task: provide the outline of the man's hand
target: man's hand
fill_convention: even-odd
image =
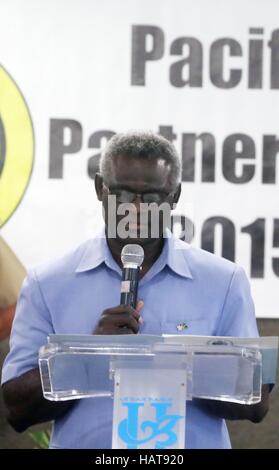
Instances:
[[[122,305],[104,310],[100,317],[93,334],[99,335],[126,334],[137,334],[139,330],[140,324],[142,323],[142,319],[140,315],[140,311],[144,305],[144,301],[138,301],[137,304],[136,309],[126,305]]]
[[[262,385],[261,400],[259,403],[252,405],[248,405],[205,399],[195,399],[195,402],[199,404],[199,406],[209,413],[217,417],[218,417],[230,420],[242,420],[246,419],[255,423],[261,422],[267,413],[269,408],[269,400],[270,386],[267,384]]]
[[[4,401],[7,408],[7,419],[10,424],[17,432],[21,432],[32,425],[53,420],[62,415],[70,409],[77,400],[74,400],[62,402],[53,402],[45,399],[43,395],[39,369],[37,368],[27,372],[22,375],[11,380],[3,384],[2,388]]]

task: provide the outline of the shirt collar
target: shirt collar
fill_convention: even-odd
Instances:
[[[187,278],[193,278],[187,259],[187,252],[190,247],[187,243],[183,242],[175,237],[168,229],[167,231],[167,235],[161,255],[154,264],[151,269],[152,271],[156,264],[156,272],[160,271],[167,265],[172,271],[181,276]],[[121,270],[113,258],[107,244],[104,227],[93,239],[89,241],[81,258],[75,271],[80,272],[88,271],[94,269],[103,263],[105,263],[108,267],[121,274]]]
[[[165,240],[167,247],[167,256],[166,263],[172,271],[181,276],[192,279],[193,278],[192,273],[189,266],[187,253],[190,248],[190,245],[177,238],[168,230],[168,236]]]
[[[82,272],[94,269],[104,262],[106,257],[106,248],[107,242],[106,244],[105,230],[103,229],[95,235],[91,240],[88,240],[87,244],[83,253],[75,270],[75,272]]]

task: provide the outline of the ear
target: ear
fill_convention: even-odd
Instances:
[[[103,178],[100,173],[96,173],[95,178],[95,189],[97,197],[99,201],[102,201],[103,197]]]
[[[179,200],[181,193],[181,184],[180,182],[174,194],[173,199],[173,204],[177,204]]]

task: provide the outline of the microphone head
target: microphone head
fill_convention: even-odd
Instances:
[[[124,267],[126,266],[129,267],[137,268],[141,266],[143,262],[144,258],[144,251],[142,247],[140,245],[136,244],[128,244],[123,247],[123,248],[121,252],[121,260]]]

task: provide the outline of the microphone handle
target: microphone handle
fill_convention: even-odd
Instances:
[[[122,274],[121,292],[120,305],[128,305],[136,309],[137,299],[138,286],[139,274],[139,268],[134,268],[124,267]]]

